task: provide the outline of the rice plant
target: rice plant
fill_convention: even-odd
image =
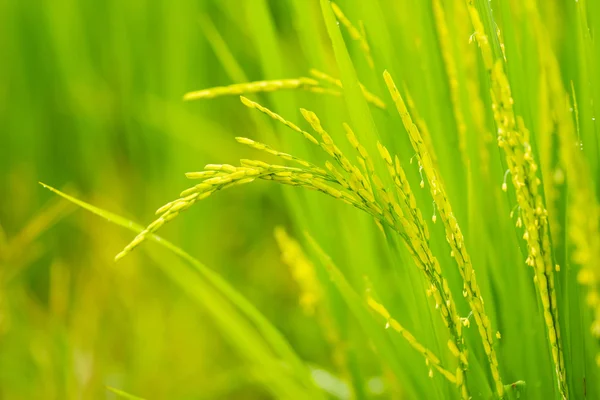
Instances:
[[[115,257],[118,269],[143,248],[173,284],[202,309],[246,369],[238,393],[240,397],[296,399],[314,398],[499,399],[600,398],[600,295],[597,285],[600,274],[600,208],[598,204],[598,134],[595,99],[600,98],[600,85],[595,73],[600,54],[597,32],[600,4],[587,0],[565,2],[464,0],[460,1],[291,1],[284,2],[244,1],[245,19],[236,21],[235,6],[209,3],[199,22],[221,72],[206,88],[189,87],[182,100],[196,112],[206,112],[205,121],[224,121],[226,137],[240,149],[223,151],[210,163],[184,174],[192,183],[157,211],[155,219],[145,227],[48,186],[57,195],[137,234]],[[190,210],[218,207],[220,196],[234,191],[235,215],[249,215],[251,235],[265,238],[281,260],[252,256],[267,275],[282,270],[293,284],[285,289],[295,298],[293,312],[273,313],[268,303],[253,304],[253,296],[198,260],[202,259],[157,235],[166,227],[188,222],[183,238],[206,232],[202,245],[218,253],[220,240],[245,234],[235,218],[208,223]],[[230,49],[232,33],[214,22],[225,15],[256,42],[251,67],[237,61],[244,56]],[[152,398],[152,392],[125,380],[118,385],[105,381],[108,390],[119,396]],[[282,212],[250,205],[257,186]],[[209,134],[192,138],[195,143],[212,142]],[[246,75],[256,64],[263,73]],[[166,251],[145,245],[150,240]],[[165,392],[168,398],[186,397]],[[222,237],[210,234],[218,227]]]

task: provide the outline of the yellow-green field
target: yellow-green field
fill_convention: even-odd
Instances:
[[[600,2],[593,0],[188,0],[29,1],[7,0],[0,2],[0,399],[600,399],[600,157]]]

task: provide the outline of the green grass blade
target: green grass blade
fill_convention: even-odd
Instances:
[[[272,324],[246,299],[216,274],[186,252],[155,234],[148,238],[189,262],[200,275],[213,285],[220,294],[239,309],[248,319],[252,321],[267,341],[278,354],[290,363],[298,377],[309,387],[314,385],[309,378],[307,368],[295,353],[289,344]],[[142,231],[144,227],[132,221],[84,202],[66,194],[52,187],[40,182],[42,186],[62,197],[91,212],[133,232],[138,233]],[[172,277],[182,284],[186,284],[187,280],[182,280],[178,274]]]
[[[115,394],[120,398],[126,399],[129,400],[145,400],[144,398],[138,397],[128,393],[122,390],[118,389],[108,386],[106,386],[106,389],[111,392]]]

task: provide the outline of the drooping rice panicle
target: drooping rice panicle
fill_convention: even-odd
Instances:
[[[399,175],[394,168],[394,176],[397,189],[402,193],[398,196],[405,201],[402,207],[393,200],[394,196],[385,191],[380,179],[375,175],[373,180],[379,196],[387,206],[396,230],[403,238],[406,246],[415,263],[424,273],[430,284],[427,294],[435,299],[436,306],[441,312],[443,320],[451,335],[449,346],[459,365],[457,372],[457,384],[463,399],[468,399],[469,395],[465,381],[465,374],[468,368],[467,354],[462,333],[461,319],[457,312],[454,300],[447,281],[443,276],[438,260],[432,253],[428,243],[429,235],[426,225],[422,219],[418,217],[420,212],[415,213],[413,204],[414,196],[400,167],[400,172],[404,177],[403,181],[396,175]],[[391,157],[387,149],[379,144],[379,149],[388,167],[391,162]],[[401,182],[399,190],[398,182]]]
[[[416,264],[424,273],[431,285],[429,291],[436,301],[436,307],[440,310],[445,324],[451,333],[453,346],[458,350],[457,356],[462,377],[468,366],[464,341],[459,316],[447,282],[443,276],[438,260],[433,255],[428,245],[428,232],[423,220],[406,218],[404,213],[392,195],[387,192],[381,180],[373,169],[371,169],[371,178],[376,189],[379,201],[378,207],[380,222],[389,226],[402,236],[407,247]],[[326,145],[325,149],[331,157],[335,158],[348,174],[358,175],[355,180],[351,178],[351,182],[363,179],[356,167],[348,168],[343,166],[351,164],[333,142],[330,136],[324,131],[317,116],[313,113],[302,110],[304,116],[316,132],[321,135]],[[357,150],[361,158],[370,160],[368,153],[359,143],[349,126],[346,126],[348,139]],[[410,205],[409,211],[410,215],[420,215],[415,205],[415,201],[407,181],[404,175],[403,188],[409,191],[405,196],[408,200]],[[373,194],[367,198],[360,189],[354,191],[368,204],[377,204]],[[465,385],[460,387],[462,398],[469,398]],[[391,158],[387,152],[386,163],[391,162]],[[365,183],[362,188],[367,188]],[[355,185],[352,189],[356,189]]]
[[[224,188],[251,182],[264,172],[258,169],[241,167],[240,168],[229,165],[206,165],[205,171],[223,171],[224,175],[208,177],[194,187],[184,191],[184,195],[178,199],[162,207],[156,212],[162,215],[153,222],[143,231],[138,234],[115,258],[115,260],[121,259],[146,239],[150,234],[155,232],[159,229],[166,223],[177,217],[179,213],[187,209],[198,201],[206,198],[215,192]]]
[[[327,175],[323,175],[324,170],[315,167],[309,163],[288,154],[277,151],[263,144],[244,138],[237,139],[243,143],[286,159],[301,164],[302,168],[273,165],[257,160],[241,160],[241,167],[224,164],[208,164],[204,171],[189,173],[188,177],[201,179],[200,183],[182,192],[180,199],[171,202],[159,209],[161,215],[131,242],[116,258],[121,258],[146,239],[149,234],[154,232],[167,222],[173,219],[182,211],[219,190],[246,183],[259,179],[275,181],[282,184],[300,186],[325,193],[370,214],[376,219],[378,226],[387,225],[401,235],[415,263],[424,273],[430,284],[428,292],[435,300],[436,308],[440,311],[442,319],[449,330],[451,338],[449,347],[457,358],[460,371],[459,377],[461,396],[466,399],[469,397],[464,380],[464,373],[468,367],[467,355],[459,316],[447,282],[442,275],[439,263],[432,253],[427,243],[427,238],[423,228],[418,226],[419,222],[411,217],[407,218],[393,195],[389,193],[375,172],[366,150],[358,143],[352,131],[346,126],[347,135],[359,154],[363,170],[352,164],[336,145],[331,137],[322,127],[319,119],[313,112],[301,109],[302,114],[321,138],[321,142],[288,121],[259,104],[242,97],[242,102],[247,106],[257,109],[284,124],[319,146],[342,168],[342,173],[334,168],[331,163],[326,163]],[[377,194],[376,198],[369,179],[373,181]]]
[[[413,334],[407,330],[393,318],[384,306],[376,301],[371,296],[367,296],[367,304],[377,313],[382,316],[390,327],[403,336],[410,346],[423,355],[426,361],[427,365],[434,368],[439,372],[450,382],[459,386],[464,385],[464,381],[460,382],[456,379],[462,379],[461,373],[453,374],[441,365],[441,360],[428,349],[416,340]],[[462,373],[462,370],[458,370]]]
[[[240,168],[225,164],[210,164],[205,167],[205,171],[219,171],[223,174],[205,179],[200,183],[182,192],[180,198],[164,206],[159,209],[161,216],[152,223],[118,254],[114,259],[119,260],[144,241],[150,233],[154,233],[166,223],[177,217],[179,213],[187,209],[197,202],[208,197],[217,191],[252,182],[257,179],[270,180],[293,186],[301,186],[326,193],[371,214],[376,214],[380,211],[375,204],[365,204],[351,193],[343,192],[330,185],[327,181],[331,178],[317,175],[309,169],[267,164],[261,161],[253,160],[242,160]]]
[[[468,368],[467,354],[459,316],[447,282],[443,276],[438,260],[432,254],[422,230],[412,218],[407,218],[393,196],[389,193],[376,173],[372,169],[371,177],[377,193],[377,198],[367,179],[357,166],[353,165],[335,144],[332,138],[322,127],[319,119],[313,112],[301,109],[302,114],[316,132],[321,136],[322,142],[317,142],[340,166],[348,178],[343,177],[342,173],[330,167],[328,175],[322,175],[323,170],[316,172],[310,167],[289,167],[269,164],[256,160],[241,160],[241,167],[224,164],[208,164],[203,171],[188,174],[192,177],[203,179],[200,183],[182,192],[181,198],[161,207],[161,216],[136,237],[115,259],[120,259],[162,226],[199,200],[204,199],[219,190],[261,179],[319,191],[341,200],[369,214],[375,218],[379,226],[386,225],[401,235],[415,263],[424,273],[430,284],[428,294],[434,298],[436,307],[440,312],[443,322],[449,330],[451,338],[449,348],[457,358],[460,372],[456,378],[462,398],[468,399],[469,395],[465,382],[465,372]],[[303,133],[301,129],[253,101],[250,105],[285,124],[294,130]],[[275,154],[292,161],[297,161],[292,156],[272,150],[271,154]],[[365,150],[358,144],[359,154],[364,160],[370,160]],[[262,145],[244,138],[241,142],[265,149]]]
[[[415,263],[424,273],[430,284],[429,295],[433,295],[437,307],[440,311],[444,322],[451,334],[451,349],[457,349],[453,354],[458,358],[460,381],[459,389],[463,398],[469,397],[467,388],[463,378],[468,366],[464,341],[459,316],[447,282],[443,275],[438,261],[432,252],[428,244],[429,234],[427,227],[416,207],[416,201],[404,174],[400,167],[400,175],[404,178],[399,178],[393,165],[390,174],[396,185],[400,184],[402,193],[399,197],[405,201],[403,207],[396,201],[396,197],[386,189],[381,179],[373,168],[370,169],[371,179],[375,188],[380,205],[382,206],[384,221],[403,238],[405,244]],[[350,127],[346,125],[348,139],[359,154],[360,159],[371,160],[365,148],[359,143]],[[385,147],[378,143],[378,148],[382,157],[388,166],[389,171],[392,164],[391,156]]]
[[[459,87],[457,64],[453,52],[451,40],[446,20],[445,12],[439,0],[433,0],[433,11],[435,19],[435,24],[444,66],[448,82],[452,107],[457,129],[459,153],[461,154],[462,160],[465,167],[469,164],[468,160],[467,145],[467,126],[461,102],[461,95]]]
[[[370,68],[374,68],[374,65],[371,53],[370,47],[366,38],[364,27],[361,23],[361,28],[360,32],[348,19],[343,13],[339,6],[335,3],[331,1],[331,6],[335,15],[337,19],[347,30],[349,34],[352,39],[359,42],[362,51],[370,67]]]
[[[114,259],[119,260],[130,252],[145,240],[149,234],[154,233],[166,223],[177,217],[179,213],[189,208],[196,202],[206,198],[220,190],[252,182],[257,179],[270,180],[283,184],[294,186],[301,186],[308,189],[320,191],[345,202],[382,220],[383,219],[381,207],[374,201],[366,200],[363,196],[335,188],[330,184],[340,185],[343,189],[344,185],[331,175],[323,176],[310,169],[268,164],[257,160],[241,160],[241,166],[237,167],[226,164],[208,164],[203,172],[216,171],[222,172],[215,176],[210,175],[200,183],[182,192],[180,198],[167,204],[159,209],[161,216],[152,223],[118,254]],[[202,175],[202,172],[196,172],[191,175]]]
[[[271,92],[280,90],[309,89],[318,86],[319,82],[311,78],[302,77],[298,78],[260,81],[258,81],[217,87],[200,90],[187,93],[182,98],[187,101],[192,100],[209,99],[221,96],[247,94],[261,92]]]
[[[458,223],[454,215],[443,184],[432,164],[431,158],[416,125],[414,124],[403,100],[389,73],[385,70],[384,78],[395,103],[418,159],[419,165],[422,169],[429,184],[431,194],[435,202],[446,231],[446,238],[452,250],[452,254],[458,265],[462,278],[467,300],[475,318],[482,341],[485,352],[487,356],[498,396],[503,398],[504,392],[504,387],[499,373],[497,357],[494,347],[493,332],[489,318],[485,312],[484,303],[479,287],[476,281],[475,274],[470,257],[466,249],[464,238]]]
[[[528,252],[526,263],[534,269],[538,292],[543,306],[545,322],[559,391],[563,399],[568,399],[568,387],[562,346],[554,281],[554,268],[546,205],[539,191],[541,180],[538,176],[538,169],[530,142],[529,133],[520,117],[515,116],[510,84],[504,70],[503,56],[495,55],[478,12],[472,3],[467,1],[471,21],[475,30],[474,36],[479,46],[485,66],[490,78],[493,113],[498,129],[498,144],[502,150],[509,168],[519,207],[520,217],[525,229],[524,239],[526,240]]]
[[[386,109],[386,105],[381,98],[369,91],[364,85],[359,82],[359,85],[366,100],[370,103],[381,109]],[[343,89],[342,82],[338,79],[334,78],[331,76],[314,68],[310,70],[310,74],[314,77],[321,80]]]
[[[594,338],[600,340],[600,292],[598,286],[600,278],[600,237],[598,233],[600,229],[600,206],[593,190],[594,184],[589,164],[581,153],[581,144],[578,132],[578,108],[575,92],[572,87],[572,103],[569,98],[569,94],[562,81],[557,59],[551,47],[545,41],[541,43],[540,58],[543,69],[543,77],[547,86],[546,93],[548,113],[555,128],[557,138],[560,163],[558,172],[551,175],[559,176],[557,184],[561,184],[565,177],[560,173],[564,170],[568,187],[567,227],[568,238],[574,249],[571,255],[572,261],[580,267],[577,277],[578,282],[587,288],[586,302],[593,312],[593,321],[590,329]],[[547,33],[539,18],[539,12],[533,6],[529,10],[537,38],[544,37]],[[600,353],[595,359],[600,367]],[[575,113],[575,123],[571,115]],[[540,93],[541,99],[544,93]]]
[[[374,173],[372,168],[366,167],[376,181],[377,190],[384,207],[377,202],[368,181],[358,168],[352,164],[335,144],[329,134],[324,130],[315,114],[306,110],[302,110],[303,115],[322,139],[321,146],[342,168],[351,178],[345,180],[340,179],[341,172],[331,173],[332,180],[343,188],[347,188],[349,192],[337,189],[327,184],[324,176],[317,176],[308,169],[276,166],[253,160],[242,160],[242,168],[229,165],[209,165],[206,171],[189,174],[194,177],[209,177],[201,183],[183,192],[186,197],[172,202],[161,210],[163,214],[157,223],[151,224],[147,231],[152,231],[163,225],[160,221],[173,219],[179,211],[188,207],[197,200],[194,196],[201,192],[203,198],[221,188],[219,184],[224,183],[228,187],[235,184],[235,180],[243,177],[247,174],[245,169],[253,170],[252,181],[257,178],[277,181],[284,184],[301,186],[326,193],[371,214],[382,224],[388,225],[402,235],[415,261],[431,282],[430,294],[433,296],[453,339],[454,347],[460,349],[458,355],[461,368],[466,371],[467,364],[459,317],[446,281],[441,275],[439,264],[431,252],[421,231],[415,223],[402,217],[403,213],[398,205],[386,191],[381,181]],[[256,103],[250,103],[252,107],[257,108],[302,134],[302,130]],[[143,233],[137,238],[118,256],[121,257],[142,241],[147,233]],[[366,165],[371,163],[367,153],[359,144],[354,143]],[[349,137],[354,137],[350,129]],[[329,166],[329,171],[337,171]]]

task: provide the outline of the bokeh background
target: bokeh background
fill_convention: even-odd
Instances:
[[[187,91],[231,83],[306,75],[310,66],[324,67],[332,61],[318,2],[216,1],[111,0],[100,2],[73,0],[47,1],[9,1],[0,1],[0,342],[0,399],[112,398],[103,385],[125,388],[132,393],[153,398],[264,398],[264,390],[254,386],[243,364],[203,309],[163,274],[157,264],[167,267],[172,258],[149,257],[142,249],[116,265],[112,258],[132,237],[132,233],[68,204],[37,184],[40,180],[105,209],[145,224],[151,220],[155,209],[189,186],[183,172],[199,170],[208,162],[236,162],[240,157],[257,156],[235,142],[234,136],[267,137],[275,132],[269,121],[254,118],[235,97],[185,104],[181,97]],[[218,194],[190,211],[187,216],[165,228],[162,234],[220,273],[277,325],[304,355],[327,364],[311,321],[298,307],[298,289],[283,263],[272,233],[275,226],[290,221],[279,187],[262,183]],[[295,97],[316,101],[306,95],[279,94],[288,110]],[[302,35],[315,42],[308,48],[300,43]],[[312,66],[305,54],[320,62]]]
[[[236,337],[215,322],[212,299],[191,294],[172,272],[185,268],[180,260],[148,242],[116,264],[113,257],[131,240],[134,234],[72,205],[38,185],[40,181],[144,225],[152,221],[155,210],[191,185],[183,173],[202,169],[206,163],[236,163],[241,158],[271,159],[234,141],[236,135],[258,139],[310,160],[323,160],[306,143],[240,103],[237,96],[183,103],[184,92],[248,81],[306,76],[311,67],[339,76],[318,0],[102,0],[0,0],[0,399],[79,399],[114,398],[106,384],[149,399],[270,398],[251,363],[232,344]],[[297,238],[307,228],[357,288],[376,287],[393,309],[426,344],[437,346],[435,330],[442,322],[430,320],[420,275],[401,248],[385,242],[370,218],[327,197],[261,182],[212,195],[159,232],[223,277],[261,311],[284,335],[303,360],[324,370],[335,370],[338,360],[327,334],[299,305],[301,292],[273,237],[275,226],[284,226]],[[479,186],[467,192],[467,170],[461,167],[454,116],[431,8],[419,0],[369,2],[338,1],[351,21],[363,20],[377,45],[373,50],[378,69],[372,71],[356,43],[343,32],[360,81],[389,102],[379,73],[384,67],[409,88],[423,120],[429,123],[455,212],[465,231],[484,296],[492,299],[491,318],[500,325],[504,336],[500,353],[507,383],[525,379],[535,393],[548,393],[550,359],[535,293],[509,214],[512,205],[500,189],[504,172],[493,138],[486,142],[490,164],[471,164]],[[333,288],[325,288],[351,380],[374,396],[381,392],[381,377],[389,374]],[[325,116],[331,133],[345,151],[341,121],[350,121],[341,98],[296,91],[265,94],[252,97],[299,124],[301,105]],[[575,89],[585,88],[587,72],[578,70],[575,34],[564,27],[577,21],[574,8],[556,0],[540,8],[566,77],[575,77]],[[528,62],[537,45],[529,39],[526,19],[511,16],[509,2],[493,2],[500,22],[505,21],[510,75],[515,83],[537,82],[538,65]],[[413,154],[398,117],[391,119],[387,111],[371,110],[384,141],[407,165]],[[394,345],[415,394],[430,395],[428,366],[399,339]],[[518,110],[534,130],[544,122],[537,119],[538,93],[525,84],[514,85]],[[458,18],[449,23],[452,34],[462,38],[456,49],[477,58],[478,48],[467,45],[472,28]],[[442,264],[452,263],[440,223],[432,227],[433,247]],[[596,138],[590,110],[581,107],[582,134]],[[428,222],[435,208],[423,190],[415,195]],[[436,374],[435,398],[447,398],[452,388]],[[594,171],[598,160],[595,145],[583,149]],[[457,294],[461,291],[457,270],[452,268],[447,275]],[[420,179],[416,165],[406,172],[416,188]],[[475,362],[473,369],[486,387],[485,368]],[[491,111],[483,115],[490,132],[494,131]],[[444,1],[454,19],[462,11]],[[481,210],[466,207],[476,197]],[[467,306],[461,303],[460,315],[468,315]],[[484,357],[480,348],[472,358]]]

